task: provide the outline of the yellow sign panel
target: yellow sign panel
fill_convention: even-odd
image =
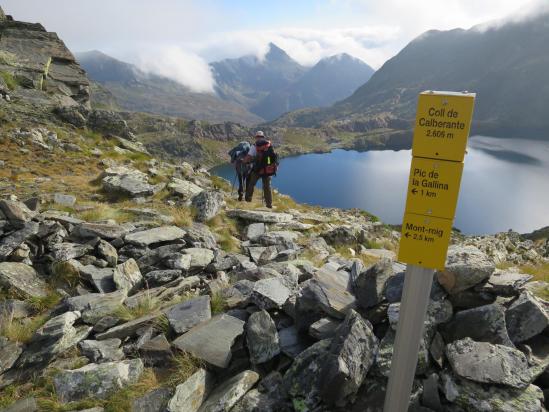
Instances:
[[[456,161],[463,161],[470,128],[475,97],[475,93],[443,92],[433,92],[422,92],[419,97],[414,132],[412,152],[413,156]]]
[[[406,263],[433,269],[438,269],[443,270],[445,266],[446,256],[452,228],[452,220],[406,213],[404,217],[402,228],[402,235],[399,248],[398,260]]]
[[[406,213],[413,213],[450,219],[454,218],[457,201],[463,168],[463,163],[433,159],[414,157],[412,161],[410,173],[406,206]]]

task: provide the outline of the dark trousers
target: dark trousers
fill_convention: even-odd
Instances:
[[[242,172],[237,172],[238,182],[238,200],[242,200],[244,194],[247,186],[247,181],[249,177],[250,176]]]
[[[246,194],[245,201],[251,202],[253,195],[255,186],[260,177],[262,179],[263,193],[266,205],[268,208],[272,208],[272,201],[271,180],[271,176],[260,175],[253,170],[248,179],[246,190]]]

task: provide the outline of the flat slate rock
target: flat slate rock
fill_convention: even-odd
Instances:
[[[164,226],[143,231],[131,233],[125,236],[125,242],[138,246],[148,246],[152,244],[163,242],[169,242],[181,239],[185,236],[185,231],[176,226]]]
[[[47,294],[47,285],[38,275],[34,268],[23,263],[11,262],[0,262],[0,287],[8,289],[13,289],[24,296],[33,297],[45,297]]]
[[[343,319],[348,311],[356,307],[356,299],[350,291],[350,276],[347,272],[334,270],[330,265],[325,265],[318,270],[310,281],[309,286],[315,297],[319,306],[326,314],[339,319]]]
[[[262,279],[254,283],[251,299],[256,305],[262,309],[279,309],[283,306],[290,296],[291,292],[283,283],[282,279],[278,277],[272,277],[274,278]]]
[[[103,340],[107,339],[116,338],[123,339],[127,337],[134,336],[138,330],[146,326],[152,325],[158,318],[162,316],[161,312],[156,313],[148,314],[142,317],[130,321],[114,327],[100,334],[96,335],[96,340]]]
[[[15,363],[19,357],[23,350],[22,344],[15,342],[10,342],[7,338],[0,336],[0,374],[10,369]]]
[[[82,277],[87,281],[100,293],[108,293],[116,291],[116,286],[113,279],[114,272],[114,268],[98,268],[93,265],[88,265],[82,266],[79,270]]]
[[[171,327],[176,334],[183,334],[195,326],[211,318],[210,296],[206,295],[197,297],[168,308],[163,311],[167,317]]]
[[[481,383],[500,384],[518,388],[526,388],[531,382],[532,376],[528,369],[529,367],[526,357],[521,351],[501,345],[494,345],[484,342],[476,342],[468,338],[462,340],[456,341],[447,345],[446,350],[446,354],[452,368],[457,375],[470,380]]]
[[[168,402],[172,396],[172,389],[162,387],[148,392],[144,395],[140,397],[133,400],[131,407],[131,412],[165,412]]]
[[[199,409],[199,412],[221,412],[230,411],[233,406],[254,386],[259,379],[259,375],[255,371],[246,370],[230,378],[222,383],[217,387],[213,391]]]
[[[197,412],[212,389],[214,378],[212,374],[204,369],[200,369],[183,383],[176,387],[174,396],[170,400],[167,408],[168,412]]]
[[[75,228],[75,231],[78,236],[85,238],[89,238],[100,237],[100,238],[110,240],[124,237],[130,231],[127,225],[108,224],[96,223],[82,223]]]
[[[24,242],[31,237],[37,234],[39,230],[39,224],[36,222],[27,222],[21,229],[11,233],[0,240],[0,260],[8,256]]]
[[[209,364],[222,368],[227,368],[231,360],[232,355],[231,351],[231,347],[236,338],[242,335],[245,323],[241,320],[225,314],[221,314],[214,317],[208,321],[196,326],[173,342],[174,346],[183,351],[189,352],[194,356],[205,361]]]
[[[105,399],[112,393],[138,381],[144,370],[143,362],[139,359],[116,362],[111,362],[100,364],[89,364],[79,369],[62,371],[54,377],[54,383],[56,391],[60,401],[64,403],[87,398],[92,398]]]
[[[114,312],[126,299],[126,294],[123,290],[110,293],[89,293],[84,295],[71,297],[66,299],[65,304],[67,306],[68,310],[81,312],[83,321],[90,324],[94,324],[102,318]]]
[[[268,223],[282,223],[289,222],[293,220],[293,216],[289,214],[285,213],[280,213],[261,211],[243,210],[237,209],[227,211],[227,216],[237,218],[253,222]]]

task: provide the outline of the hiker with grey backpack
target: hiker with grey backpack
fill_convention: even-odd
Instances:
[[[251,147],[250,143],[243,141],[233,148],[228,153],[231,158],[231,162],[235,168],[236,177],[238,180],[238,200],[242,202],[247,185],[247,181],[250,175],[251,169],[251,164],[244,161]],[[234,182],[233,185],[234,188]]]

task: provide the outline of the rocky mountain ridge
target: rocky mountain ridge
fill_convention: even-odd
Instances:
[[[369,81],[348,98],[327,109],[305,110],[292,113],[276,121],[275,125],[311,127],[331,125],[335,127],[359,131],[365,124],[383,118],[388,119],[393,132],[400,131],[407,133],[411,145],[411,132],[418,93],[427,90],[469,90],[477,93],[477,98],[472,129],[472,133],[504,137],[514,137],[536,139],[546,139],[549,128],[546,117],[541,109],[548,92],[544,80],[549,64],[546,54],[540,53],[549,38],[547,26],[548,11],[530,17],[496,26],[474,27],[468,30],[458,29],[446,31],[433,30],[420,35],[380,68]]]

